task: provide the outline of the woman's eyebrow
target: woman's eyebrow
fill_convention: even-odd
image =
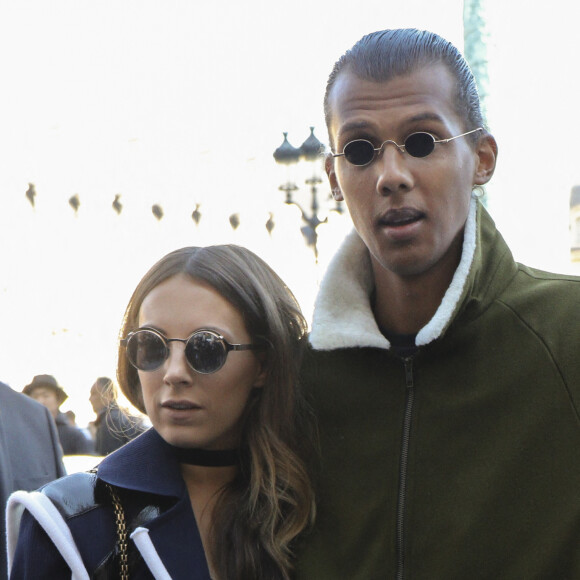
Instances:
[[[135,330],[152,330],[157,332],[165,336],[165,332],[161,328],[156,326],[157,325],[149,324],[146,323],[141,325]]]

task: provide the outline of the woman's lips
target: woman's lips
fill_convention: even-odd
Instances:
[[[185,411],[199,409],[202,407],[192,402],[183,400],[177,401],[170,400],[164,402],[161,406],[165,408],[177,411]]]

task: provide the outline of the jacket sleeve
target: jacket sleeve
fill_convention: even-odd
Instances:
[[[47,428],[49,436],[49,444],[51,447],[54,458],[55,472],[55,479],[59,478],[67,474],[63,461],[63,453],[55,423],[48,409],[44,409],[47,423]]]

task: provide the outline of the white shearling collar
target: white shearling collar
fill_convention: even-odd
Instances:
[[[353,230],[346,238],[330,263],[321,284],[314,308],[312,327],[309,340],[315,350],[332,350],[342,348],[369,347],[389,349],[390,343],[379,330],[370,305],[370,296],[374,287],[374,282],[369,252],[357,232]],[[428,344],[440,336],[451,320],[459,301],[472,263],[476,245],[476,219],[478,202],[474,199],[471,203],[464,234],[464,240],[461,259],[450,285],[433,317],[418,333],[416,339],[417,346]]]

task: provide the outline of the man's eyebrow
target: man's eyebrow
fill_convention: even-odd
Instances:
[[[340,127],[340,134],[358,130],[365,129],[372,125],[366,121],[352,121],[346,123]]]
[[[404,123],[414,123],[424,121],[433,121],[441,123],[445,123],[445,122],[442,116],[433,112],[423,112],[403,120]],[[373,124],[366,121],[350,121],[340,127],[340,134],[346,133],[363,129],[367,129],[373,126]]]
[[[435,121],[440,123],[444,123],[444,119],[438,114],[433,112],[426,112],[415,115],[407,120],[409,122],[431,121]]]

